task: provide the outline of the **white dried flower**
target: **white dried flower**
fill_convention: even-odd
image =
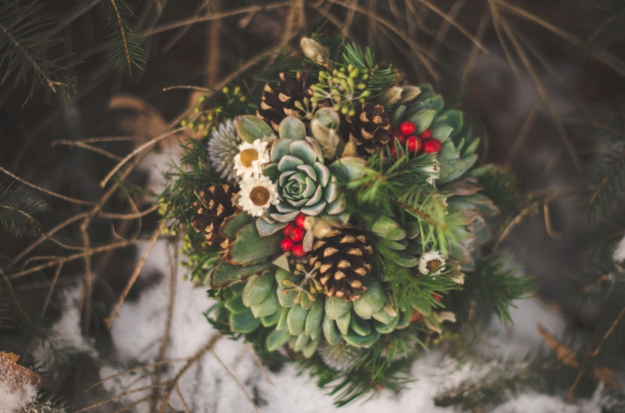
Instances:
[[[440,174],[440,168],[439,163],[436,157],[436,155],[434,155],[434,161],[432,165],[427,167],[423,168],[424,171],[430,173],[430,175],[426,180],[427,182],[433,186],[435,185],[435,181],[439,178]]]
[[[419,264],[419,270],[421,274],[426,275],[436,275],[442,272],[442,268],[446,263],[446,261],[437,250],[432,250],[427,252],[426,252],[421,256]]]
[[[234,159],[234,168],[237,176],[241,176],[244,181],[254,177],[255,179],[263,175],[262,166],[270,161],[269,154],[267,148],[268,142],[264,142],[261,140],[255,140],[252,144],[245,142],[239,145],[239,152]]]
[[[269,206],[278,204],[279,200],[275,184],[267,177],[263,175],[259,177],[254,177],[244,180],[239,184],[241,188],[237,202],[240,207],[251,215],[259,218]]]

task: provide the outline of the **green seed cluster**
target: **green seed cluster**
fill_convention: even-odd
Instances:
[[[223,110],[221,106],[213,107],[209,106],[206,97],[201,96],[192,114],[187,119],[183,119],[180,123],[181,126],[186,126],[194,132],[202,132],[203,136],[208,136],[209,132],[219,123],[219,116]],[[227,102],[225,106],[229,105],[236,101],[241,102],[245,102],[247,98],[244,94],[241,93],[241,88],[237,86],[232,91],[227,87],[222,88],[222,92],[225,97]]]
[[[325,71],[319,73],[319,83],[310,87],[314,93],[311,101],[316,103],[329,99],[333,101],[335,110],[339,111],[345,115],[354,116],[356,112],[355,107],[356,103],[364,103],[366,98],[370,96],[371,92],[367,88],[367,83],[369,79],[369,74],[368,70],[358,69],[351,65],[335,69],[331,72]]]

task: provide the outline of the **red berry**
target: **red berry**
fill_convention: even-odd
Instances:
[[[293,247],[292,252],[295,257],[301,258],[305,256],[306,254],[306,253],[303,248],[302,244],[298,244]]]
[[[420,150],[422,145],[420,139],[414,136],[410,136],[407,140],[407,147],[409,152],[414,153],[418,152]]]
[[[306,215],[302,213],[300,213],[296,218],[296,223],[299,228],[304,228],[304,224],[306,217]]]
[[[293,248],[295,244],[294,243],[290,238],[284,238],[281,243],[281,247],[284,252],[289,251]]]
[[[294,228],[293,228],[290,234],[290,239],[294,241],[295,242],[300,242],[304,239],[305,233],[305,231],[301,228],[296,227]]]
[[[432,134],[430,129],[428,129],[426,130],[420,134],[419,133],[419,138],[423,139],[421,140],[426,140],[430,138],[431,138]]]
[[[423,148],[425,153],[435,153],[440,151],[442,147],[442,145],[439,140],[433,138],[431,139],[426,141]]]
[[[403,135],[408,136],[414,133],[416,128],[413,122],[402,122],[400,126],[400,130]]]
[[[392,147],[390,150],[391,154],[394,159],[398,159],[397,158],[396,148]]]
[[[406,137],[405,136],[400,134],[400,135],[395,136],[395,138],[399,143],[403,145],[405,143],[406,139]]]
[[[288,223],[282,230],[283,235],[288,236],[286,237],[290,236],[291,231],[295,228],[295,224],[291,222],[292,223]]]
[[[442,299],[442,297],[438,295],[440,293],[438,292],[434,292],[437,294],[432,294],[432,295],[436,300],[440,302]]]

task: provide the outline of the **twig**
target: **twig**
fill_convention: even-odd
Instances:
[[[162,223],[160,223],[154,232],[146,250],[136,266],[124,290],[115,305],[109,317],[104,320],[106,325],[110,329],[114,320],[117,316],[119,310],[129,292],[139,275],[144,265],[161,233]]]
[[[191,413],[191,412],[187,403],[178,385],[176,384],[174,387],[179,398],[182,403],[185,410],[185,413]]]
[[[553,230],[551,222],[551,218],[549,209],[549,205],[550,204],[547,203],[543,204],[543,211],[545,226],[547,232],[550,237],[554,239],[558,239],[562,238],[562,234],[558,233]]]
[[[70,202],[82,205],[95,205],[95,202],[85,201],[81,200],[72,198],[53,192],[41,187],[35,185],[22,179],[1,167],[0,166],[0,171],[6,174],[19,182],[27,186],[60,199]]]
[[[528,134],[530,130],[533,125],[534,121],[540,107],[540,103],[536,102],[533,107],[528,116],[515,140],[506,160],[505,167],[510,168],[511,163],[516,157]]]
[[[237,384],[242,390],[246,396],[247,399],[249,400],[253,407],[256,412],[259,413],[258,409],[254,401],[245,388],[233,373],[220,358],[215,351],[211,348],[210,350],[211,352],[219,363],[226,371],[228,374]]]
[[[149,363],[135,368],[129,369],[124,371],[107,377],[93,384],[88,388],[84,391],[86,392],[107,381],[124,375],[145,369],[149,367],[158,366],[171,363],[178,362],[187,361],[187,358],[179,358],[175,359],[164,360],[159,362]]]
[[[56,285],[64,263],[63,261],[59,262],[59,263],[50,286],[49,290],[41,310],[40,315],[40,320],[42,319],[46,311],[52,296],[54,289]]]
[[[252,343],[247,343],[247,344],[250,348],[261,371],[267,380],[272,386],[274,385],[268,373],[263,365],[261,360],[251,344]]]
[[[625,317],[625,307],[623,307],[618,316],[613,322],[608,330],[607,330],[602,339],[589,358],[584,364],[584,368],[579,371],[574,383],[569,390],[566,400],[572,403],[575,399],[574,393],[587,367],[599,354],[605,344],[609,338],[613,333],[618,325]]]
[[[236,9],[225,12],[212,14],[211,15],[182,20],[166,24],[147,31],[141,34],[141,37],[147,37],[165,31],[202,22],[220,19],[237,15],[257,12],[263,10],[270,10],[285,7],[290,5],[291,1],[285,1],[283,2],[265,5],[254,6]]]
[[[430,48],[430,51],[436,56],[440,47],[443,43],[451,25],[450,20],[444,20],[440,27],[435,39]],[[466,0],[456,0],[450,10],[448,14],[450,19],[454,20],[466,2]]]
[[[165,413],[167,408],[170,396],[172,391],[179,380],[193,364],[197,362],[206,352],[210,351],[217,341],[222,337],[220,333],[217,332],[209,339],[205,346],[201,348],[191,357],[187,359],[187,363],[181,368],[173,379],[167,382],[167,386],[162,397],[161,398],[162,402],[158,413]]]
[[[462,73],[461,84],[463,88],[464,88],[470,72],[474,66],[480,51],[474,43]],[[481,18],[476,31],[476,38],[482,41],[485,35],[487,27],[491,17],[488,11],[485,10]]]
[[[501,45],[505,55],[516,78],[520,80],[520,75],[508,46],[504,37],[501,31],[502,23],[500,15],[495,0],[488,0],[494,27],[499,41]]]
[[[122,398],[131,394],[132,394],[147,390],[150,390],[156,386],[151,385],[150,386],[140,387],[142,388],[135,389],[121,393],[106,399],[100,401],[100,402],[96,403],[84,408],[73,412],[74,413],[81,413],[95,408],[108,403]],[[149,399],[149,396],[144,399]]]
[[[131,59],[127,41],[126,36],[126,34],[122,18],[120,12],[116,3],[115,0],[110,0],[111,3],[116,13],[116,18],[117,16],[118,23],[124,46],[124,49],[126,56],[127,63],[130,64],[131,63]]]
[[[135,401],[116,410],[112,413],[120,413],[133,407],[150,399],[150,397],[148,396]]]
[[[145,216],[159,208],[159,204],[154,204],[149,208],[143,211],[131,214],[119,214],[99,212],[99,216],[105,218],[114,219],[127,220],[136,219]]]
[[[100,183],[103,188],[113,175],[125,164],[136,155],[159,142],[172,135],[187,129],[187,127],[181,127],[165,133],[149,141],[142,145],[137,148],[118,163],[107,175]]]
[[[213,89],[203,87],[188,85],[182,85],[180,86],[174,86],[163,88],[163,91],[167,91],[179,89],[186,89],[195,90],[212,94],[216,91]]]
[[[553,107],[546,91],[527,56],[521,47],[511,30],[508,23],[504,21],[503,24],[503,28],[524,65],[534,83],[541,100],[547,109],[555,124],[561,138],[566,148],[577,171],[581,173],[581,164],[577,154],[564,128],[563,123]]]
[[[95,152],[100,154],[108,158],[119,161],[122,158],[102,149],[77,141],[58,140],[52,143],[53,146],[58,145],[62,145],[75,146]]]

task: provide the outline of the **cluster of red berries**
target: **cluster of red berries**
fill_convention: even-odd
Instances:
[[[305,236],[306,232],[304,228],[304,222],[307,216],[303,214],[299,214],[294,222],[288,223],[287,226],[282,229],[282,232],[285,237],[281,243],[282,250],[286,252],[291,251],[294,256],[300,258],[304,257],[306,253],[303,248],[302,242]]]
[[[409,153],[435,153],[441,150],[442,146],[441,142],[436,138],[432,138],[432,134],[430,128],[417,135],[414,135],[416,130],[415,124],[412,122],[402,122],[399,128],[394,128],[392,131],[392,138],[394,138],[391,142],[391,153],[393,158],[397,159],[394,141],[397,140],[401,145],[405,145]]]

